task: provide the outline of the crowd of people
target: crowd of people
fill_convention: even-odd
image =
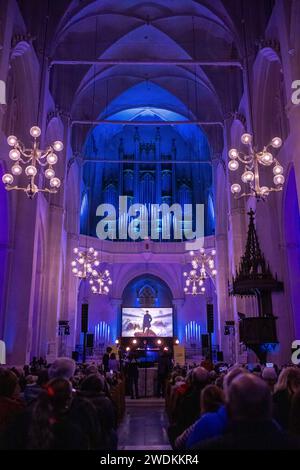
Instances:
[[[175,367],[166,386],[166,404],[170,425],[168,430],[169,440],[174,450],[197,450],[262,449],[266,450],[285,449],[300,449],[300,368],[293,366],[288,366],[279,370],[276,366],[266,367],[258,365],[250,370],[248,366],[215,367],[209,362],[190,369],[179,367]]]
[[[258,365],[254,367],[235,365],[213,364],[207,359],[200,365],[181,367],[176,365],[171,368],[169,358],[162,353],[158,369],[158,391],[165,397],[167,414],[169,419],[168,436],[173,450],[258,449],[300,449],[300,367],[286,366],[280,370],[276,366],[268,367]],[[109,451],[118,449],[117,427],[123,416],[125,405],[125,373],[127,377],[127,391],[132,398],[138,398],[137,380],[139,367],[133,353],[121,364],[112,351],[107,350],[102,363],[76,364],[71,358],[59,358],[50,365],[41,359],[34,359],[31,364],[22,369],[5,367],[0,368],[0,449],[92,449]]]
[[[34,360],[30,366],[26,366],[22,369],[14,368],[0,368],[0,449],[48,449],[87,450],[91,449],[102,450],[116,450],[118,446],[117,426],[121,419],[124,411],[124,386],[121,376],[118,372],[106,373],[103,369],[103,365],[91,364],[77,365],[71,358],[59,358],[48,366],[45,362]]]

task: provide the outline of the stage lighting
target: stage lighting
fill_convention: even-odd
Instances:
[[[176,346],[177,345],[180,343],[178,339],[176,339],[175,342]]]
[[[135,339],[133,339],[132,343],[136,345],[137,344],[137,340]]]
[[[115,344],[119,345],[117,344],[119,344],[119,340],[117,339],[115,340]]]
[[[130,347],[126,347],[126,351],[129,352],[130,351]]]
[[[158,346],[159,345],[163,344],[162,343],[162,342],[159,338],[157,341]]]

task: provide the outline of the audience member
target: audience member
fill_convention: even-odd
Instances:
[[[8,427],[14,420],[19,413],[21,413],[24,408],[24,406],[20,399],[19,394],[20,391],[18,383],[18,378],[13,372],[8,369],[0,368],[0,440],[2,435],[4,435]]]
[[[96,375],[90,375],[83,380],[80,389],[80,396],[89,400],[93,404],[97,411],[97,415],[102,433],[100,448],[104,450],[117,450],[117,444],[118,440],[116,431],[117,423],[116,411],[110,398],[107,397],[105,390],[106,389],[104,377],[98,374]]]
[[[272,401],[270,389],[266,383],[254,374],[239,374],[231,383],[228,390],[228,398],[227,407],[229,419],[229,427],[228,432],[219,437],[205,441],[195,446],[194,449],[211,450],[261,450],[300,449],[300,442],[295,438],[288,436],[272,419]]]
[[[300,369],[295,367],[287,367],[281,371],[279,376],[278,381],[275,387],[275,392],[273,396],[273,414],[274,418],[283,429],[287,430],[289,425],[289,420],[291,404],[292,399],[294,394],[299,390],[300,386]]]

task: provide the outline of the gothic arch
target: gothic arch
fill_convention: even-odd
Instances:
[[[283,79],[281,58],[271,47],[262,48],[257,57],[254,65],[253,74],[254,78],[253,95],[253,119],[254,131],[256,138],[256,144],[260,147],[266,145],[277,135],[283,139],[287,136],[287,121],[285,115],[285,109],[287,102],[285,94],[285,87]]]

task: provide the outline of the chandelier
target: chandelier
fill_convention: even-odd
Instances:
[[[190,251],[190,254],[193,258],[191,263],[192,265],[192,269],[189,273],[184,271],[183,275],[186,279],[185,280],[185,285],[184,292],[188,295],[205,295],[206,289],[204,283],[208,277],[215,278],[217,274],[217,270],[215,268],[215,260],[216,250],[206,251],[203,247],[196,255],[194,251]]]
[[[58,158],[55,152],[59,152],[63,150],[63,143],[60,141],[56,141],[45,150],[40,150],[38,139],[41,134],[41,130],[37,125],[30,128],[30,134],[34,139],[32,148],[28,150],[18,138],[12,135],[8,137],[7,141],[8,145],[13,148],[9,151],[9,156],[13,163],[11,169],[11,173],[7,173],[3,175],[2,180],[7,190],[17,190],[24,191],[31,200],[38,192],[56,193],[61,184],[60,179],[56,177],[53,167],[57,162]],[[23,169],[22,164],[25,166],[25,174],[28,179],[28,183],[23,186],[13,185],[15,177],[21,176]],[[38,171],[40,167],[44,169],[44,175],[49,182],[49,187],[39,187],[36,180],[41,180],[40,175]]]
[[[229,156],[230,160],[228,166],[230,171],[236,171],[239,167],[239,161],[244,166],[244,170],[241,179],[244,184],[248,185],[248,189],[240,195],[242,187],[237,183],[232,184],[231,191],[237,199],[249,196],[253,196],[259,199],[264,199],[272,192],[282,191],[285,178],[283,175],[283,168],[271,152],[269,148],[279,149],[282,145],[282,140],[278,137],[273,138],[272,140],[262,151],[258,152],[253,146],[253,136],[247,133],[242,135],[241,142],[249,148],[247,154],[234,149],[229,150]],[[273,167],[273,180],[274,186],[261,186],[260,179],[260,167]]]
[[[109,294],[109,285],[112,285],[112,281],[111,279],[109,270],[105,270],[105,271],[98,273],[98,274],[97,278],[88,280],[91,286],[91,289],[94,294],[105,295]]]
[[[105,295],[109,294],[109,289],[108,285],[112,284],[109,271],[100,272],[95,268],[98,268],[100,264],[98,257],[98,252],[92,247],[85,250],[79,250],[79,248],[74,248],[73,252],[76,258],[71,262],[72,270],[73,274],[80,279],[88,280],[91,287],[92,292],[96,294]]]

